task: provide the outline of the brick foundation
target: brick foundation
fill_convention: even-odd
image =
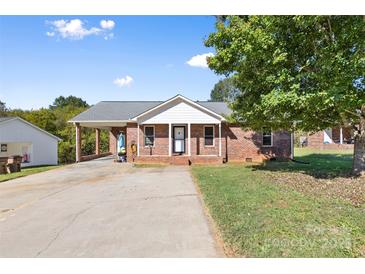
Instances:
[[[202,164],[222,164],[223,162],[223,157],[213,156],[170,156],[172,157],[166,156],[140,156],[135,159],[135,163],[159,163],[166,164],[181,165]]]

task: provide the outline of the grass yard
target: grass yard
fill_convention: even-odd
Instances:
[[[0,174],[0,183],[6,181],[17,178],[27,176],[33,174],[42,172],[53,169],[58,167],[60,166],[39,166],[35,167],[28,167],[22,168],[21,172],[12,173],[8,174]]]
[[[349,176],[351,171],[353,150],[317,150],[305,148],[296,148],[294,154],[296,160],[303,162],[303,164],[292,162],[287,163],[285,162],[270,162],[266,165],[262,167],[267,170],[277,171],[302,172],[318,178],[325,178],[343,176]]]
[[[342,153],[330,151],[319,153],[303,149],[296,152],[297,158],[302,161],[309,161],[310,165],[282,162],[270,162],[263,166],[253,166],[234,164],[230,164],[219,166],[193,166],[192,171],[202,193],[204,201],[216,223],[228,251],[236,256],[261,257],[365,257],[365,207],[364,200],[352,200],[352,193],[354,188],[363,198],[365,181],[345,177],[351,166],[351,157],[349,153]],[[358,192],[356,188],[362,186]]]

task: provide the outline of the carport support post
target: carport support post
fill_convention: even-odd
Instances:
[[[169,123],[169,133],[168,138],[169,144],[168,149],[169,147],[169,156],[170,156],[172,155],[172,151],[171,147],[172,147],[171,132],[171,123]]]
[[[188,156],[191,156],[191,125],[192,124],[188,123]]]
[[[219,125],[219,157],[223,156],[222,155],[222,142],[221,138],[222,140],[221,136],[222,138],[221,130],[222,122],[220,122]]]
[[[76,135],[76,162],[80,162],[81,160],[81,128],[79,123],[75,123]]]
[[[100,129],[96,128],[95,133],[95,153],[96,155],[100,155]]]

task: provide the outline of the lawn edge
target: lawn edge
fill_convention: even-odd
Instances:
[[[11,178],[2,180],[0,180],[0,184],[3,183],[8,182],[14,180],[20,179],[26,177],[34,175],[41,173],[49,172],[56,169],[63,168],[69,165],[54,165],[54,168],[52,168],[48,170],[37,172],[34,173],[21,175],[15,178]]]
[[[190,172],[190,176],[192,179],[195,188],[197,192],[197,195],[202,206],[204,215],[206,216],[208,223],[209,229],[213,237],[216,247],[217,251],[222,254],[223,254],[224,257],[231,258],[243,258],[237,254],[231,247],[227,245],[223,239],[221,232],[218,226],[212,216],[208,207],[206,206],[203,195],[200,188],[198,183],[198,179],[194,176],[192,169],[192,167],[191,166],[189,170]]]

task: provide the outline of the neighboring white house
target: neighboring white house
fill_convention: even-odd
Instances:
[[[0,157],[6,157],[15,155],[19,155],[23,157],[23,161],[22,166],[54,165],[58,165],[58,143],[61,139],[30,123],[18,117],[0,117]]]

